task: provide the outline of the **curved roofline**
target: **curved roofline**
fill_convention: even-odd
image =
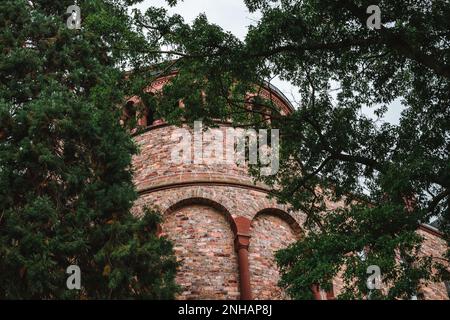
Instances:
[[[284,93],[280,91],[277,87],[269,82],[264,80],[265,87],[266,86],[267,86],[269,90],[274,92],[286,105],[293,113],[295,111],[294,107],[290,101],[284,94]]]
[[[269,82],[270,81],[263,80],[263,85],[269,92],[273,93],[289,108],[291,112],[292,112],[296,111],[293,105],[289,99],[287,98],[285,94],[274,85]],[[164,75],[159,75],[161,76],[157,78],[165,78],[163,77],[171,76],[179,72],[177,68],[174,68],[170,70],[169,69],[169,73]],[[150,73],[154,75],[158,75],[158,69],[154,69],[156,70],[150,70]],[[131,73],[133,71],[127,71]]]

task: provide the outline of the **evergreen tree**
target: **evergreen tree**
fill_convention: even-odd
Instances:
[[[157,222],[161,219],[157,213],[146,210],[140,220],[129,211],[137,195],[132,183],[131,157],[137,150],[127,130],[119,124],[124,97],[131,95],[135,87],[124,75],[125,67],[135,66],[141,59],[135,53],[144,44],[142,36],[134,31],[128,13],[129,6],[139,1],[105,0],[77,1],[81,11],[81,29],[69,28],[66,22],[69,17],[65,10],[75,3],[71,0],[50,1],[44,0],[5,0],[0,2],[0,298],[77,299],[116,298],[172,298],[177,289],[174,280],[177,264],[169,241],[156,235]],[[66,287],[67,269],[71,265],[77,265],[81,272],[81,290],[70,290]]]

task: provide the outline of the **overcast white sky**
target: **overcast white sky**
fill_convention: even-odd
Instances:
[[[145,11],[149,6],[160,7],[164,7],[168,10],[169,14],[179,13],[187,22],[191,22],[201,13],[205,13],[209,21],[222,27],[224,30],[232,32],[234,35],[243,40],[247,32],[249,24],[255,24],[260,17],[260,13],[250,13],[245,5],[243,0],[186,0],[182,1],[176,6],[171,8],[167,4],[165,0],[146,0],[135,7]],[[278,89],[282,91],[291,102],[297,101],[301,102],[298,90],[287,82],[275,78],[272,82]],[[385,121],[393,123],[398,123],[399,116],[403,108],[399,101],[394,101],[385,116]],[[367,108],[363,112],[370,116],[374,117],[372,111]]]

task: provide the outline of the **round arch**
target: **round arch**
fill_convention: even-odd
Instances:
[[[239,264],[237,254],[234,246],[235,224],[228,210],[221,204],[211,199],[199,197],[181,199],[170,205],[163,213],[162,231],[174,244],[174,251],[177,258],[181,262],[176,277],[177,284],[182,288],[179,298],[184,299],[238,299],[240,295],[239,286]]]
[[[201,197],[193,197],[189,198],[186,198],[178,201],[168,207],[164,212],[164,217],[179,209],[192,205],[203,205],[208,206],[216,210],[222,214],[225,218],[234,234],[236,234],[236,230],[237,230],[235,222],[228,209],[219,203],[213,200],[207,198]]]
[[[303,233],[301,227],[293,217],[285,211],[277,208],[267,207],[256,213],[251,222],[250,231],[250,243],[248,248],[249,262],[249,271],[252,287],[252,296],[256,299],[273,300],[284,299],[288,298],[284,289],[278,286],[278,282],[280,278],[280,271],[275,258],[275,253],[281,249],[285,248],[299,240]]]
[[[265,208],[259,211],[254,215],[252,219],[252,224],[256,218],[262,215],[270,215],[278,217],[284,221],[290,226],[297,238],[297,240],[305,233],[297,221],[289,214],[285,211],[278,208],[275,208],[271,207],[269,208]]]

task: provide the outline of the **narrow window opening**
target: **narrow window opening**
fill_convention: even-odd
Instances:
[[[130,127],[134,126],[135,125],[136,117],[136,107],[134,102],[132,101],[127,101],[127,103],[125,105],[123,112],[123,122],[125,126]]]
[[[147,119],[146,124],[147,126],[151,126],[155,120],[155,114],[153,108],[150,106],[146,106],[145,109],[146,121]]]

